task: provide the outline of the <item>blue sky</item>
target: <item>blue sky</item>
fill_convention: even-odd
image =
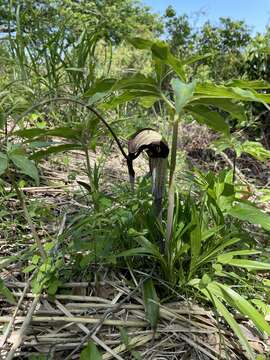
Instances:
[[[254,32],[264,32],[266,25],[270,25],[270,0],[142,0],[143,4],[148,5],[155,11],[163,14],[165,9],[171,4],[176,9],[178,14],[186,13],[192,17],[192,21],[198,26],[204,21],[208,19],[213,23],[217,23],[219,17],[230,17],[236,20],[245,20],[248,25],[251,26]],[[206,15],[200,15],[198,20],[198,12],[204,12]]]

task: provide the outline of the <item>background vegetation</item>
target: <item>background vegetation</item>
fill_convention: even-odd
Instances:
[[[0,252],[0,292],[4,306],[2,317],[14,312],[17,303],[14,286],[20,282],[27,283],[38,302],[47,293],[52,302],[66,290],[63,284],[88,282],[87,292],[98,296],[104,280],[112,282],[117,278],[142,295],[147,320],[155,335],[164,304],[184,299],[191,307],[196,304],[213,311],[219,332],[219,347],[217,352],[192,350],[187,358],[267,359],[269,355],[269,285],[270,192],[269,187],[270,131],[269,125],[270,83],[270,30],[255,35],[244,21],[221,18],[216,26],[207,21],[199,29],[186,14],[177,14],[170,6],[160,17],[138,2],[130,0],[98,1],[2,1],[0,6]],[[159,132],[168,142],[170,149],[168,161],[168,185],[164,195],[162,219],[157,219],[153,209],[150,176],[139,176],[134,191],[130,189],[126,165],[127,141],[135,131],[150,127]],[[19,340],[10,347],[7,342],[14,318],[8,327],[1,325],[3,353],[9,359],[21,349],[21,358],[38,355],[24,342],[25,328],[21,327]],[[120,337],[127,358],[148,359],[149,355],[134,351],[124,324]],[[101,345],[94,338],[80,354],[82,359],[107,358],[95,345]],[[135,169],[141,175],[147,172],[147,162],[137,160],[143,170]],[[68,358],[71,349],[62,349],[59,358]],[[230,330],[235,343],[229,347],[226,337]],[[49,351],[40,351],[50,358],[58,358]],[[247,334],[250,328],[255,335],[252,342]],[[254,342],[263,344],[262,350]]]

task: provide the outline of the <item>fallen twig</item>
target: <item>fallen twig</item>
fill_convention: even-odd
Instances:
[[[36,296],[33,301],[27,315],[23,320],[23,323],[18,334],[16,339],[13,344],[6,358],[6,360],[12,360],[14,355],[16,351],[20,346],[22,342],[28,326],[30,323],[34,312],[39,300],[39,296]]]
[[[18,311],[22,303],[30,285],[30,283],[33,278],[37,272],[37,268],[32,274],[28,281],[26,282],[25,287],[21,296],[16,307],[12,317],[8,325],[5,330],[4,335],[3,333],[3,338],[4,339],[0,340],[0,348],[3,347],[9,335],[13,325],[15,319]]]

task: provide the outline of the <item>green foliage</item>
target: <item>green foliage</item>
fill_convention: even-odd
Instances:
[[[61,285],[60,274],[64,267],[63,259],[61,253],[57,252],[57,244],[47,243],[45,246],[47,256],[46,260],[42,260],[41,256],[35,255],[30,259],[31,264],[26,267],[23,271],[26,273],[32,272],[33,270],[38,269],[36,274],[31,283],[33,293],[38,294],[43,290],[46,289],[49,295],[54,296],[58,289],[59,285]]]
[[[270,216],[264,213],[260,210],[254,206],[250,204],[241,202],[243,203],[240,203],[236,204],[228,210],[228,214],[239,219],[243,221],[249,221],[250,223],[260,225],[265,229],[269,231],[270,229]]]
[[[172,79],[171,83],[175,98],[175,104],[176,112],[179,116],[180,115],[184,107],[185,106],[191,101],[193,94],[195,90],[196,83],[195,82],[188,84],[183,83],[178,79]]]
[[[7,170],[8,166],[8,159],[7,155],[1,152],[0,155],[0,175],[2,175]]]
[[[14,164],[22,173],[27,175],[34,179],[37,185],[39,184],[39,180],[38,171],[34,163],[25,156],[22,151],[16,149],[16,150],[10,152],[9,155],[10,160],[14,163]]]
[[[269,160],[269,151],[255,135],[245,139],[233,132],[243,126],[257,126],[251,115],[255,109],[269,108],[268,37],[252,39],[245,22],[222,18],[218,27],[206,22],[198,32],[193,29],[187,16],[178,16],[171,7],[167,9],[165,20],[169,36],[168,43],[156,38],[162,27],[159,19],[147,9],[130,0],[106,1],[83,1],[63,0],[53,3],[44,0],[35,8],[31,2],[5,1],[0,4],[2,32],[9,34],[0,45],[0,64],[4,69],[0,74],[0,170],[1,212],[2,227],[11,225],[13,220],[5,204],[14,196],[13,189],[19,189],[29,178],[39,183],[38,162],[71,150],[80,150],[84,155],[86,181],[76,181],[82,187],[73,195],[83,206],[68,216],[66,228],[59,236],[54,234],[45,239],[45,257],[36,253],[36,244],[22,260],[25,264],[24,273],[35,273],[31,284],[35,294],[45,290],[50,296],[55,296],[64,279],[85,273],[91,280],[94,276],[91,266],[98,263],[119,269],[126,266],[135,271],[153,272],[153,278],[146,281],[142,289],[147,319],[155,331],[159,316],[159,298],[174,296],[162,286],[165,280],[179,294],[212,305],[233,330],[250,359],[256,358],[234,315],[240,313],[250,319],[259,331],[270,334],[270,328],[263,315],[267,310],[267,283],[258,281],[261,272],[269,271],[268,250],[263,248],[249,236],[249,229],[255,227],[258,234],[268,239],[270,228],[269,215],[254,204],[241,199],[244,192],[244,186],[234,183],[233,171],[224,170],[219,173],[205,173],[194,168],[191,174],[178,174],[179,185],[173,181],[176,173],[178,124],[188,118],[219,133],[219,139],[212,145],[220,152],[230,148],[239,156],[244,152],[263,162]],[[156,220],[153,213],[150,181],[146,178],[139,179],[134,193],[124,184],[107,185],[102,182],[103,169],[106,159],[111,156],[113,149],[107,138],[98,114],[89,111],[88,105],[94,106],[116,132],[125,138],[135,129],[153,124],[173,137],[170,164],[170,189],[164,200],[165,210],[171,211],[171,218]],[[27,226],[20,225],[20,216],[16,221],[23,235],[35,235],[35,227],[56,216],[37,202],[29,202],[22,197],[24,217],[28,218]],[[82,352],[80,359],[101,359],[102,355],[91,341]],[[12,305],[16,301],[1,279],[0,292]],[[123,343],[134,358],[141,358],[130,349],[128,336],[122,328],[121,335]],[[103,155],[92,165],[89,152],[98,148]],[[1,258],[0,267],[6,266],[20,257]],[[159,241],[166,242],[165,251],[160,250]],[[11,192],[6,194],[6,183],[11,183]],[[269,197],[267,188],[261,201],[266,201]],[[245,75],[237,80],[233,77]],[[171,231],[168,237],[168,223]]]
[[[144,282],[143,287],[143,294],[144,302],[146,313],[146,317],[149,322],[150,322],[152,329],[156,330],[157,326],[159,317],[159,310],[158,297],[155,289],[154,284],[152,279],[149,279]]]
[[[90,341],[88,344],[81,353],[80,356],[80,360],[101,360],[102,358],[102,357],[96,346],[94,342]]]
[[[14,305],[15,303],[16,305],[16,301],[12,293],[5,285],[3,280],[1,278],[0,281],[0,293],[9,303]]]
[[[173,237],[166,254],[162,256],[157,245],[153,241],[149,241],[147,237],[152,235],[150,230],[141,234],[134,232],[134,238],[140,246],[123,252],[119,255],[126,257],[152,257],[159,264],[164,278],[174,286],[181,288],[191,286],[204,294],[209,301],[213,303],[217,310],[224,318],[238,337],[240,342],[250,355],[250,359],[255,357],[238,324],[225,306],[230,306],[234,309],[249,317],[260,330],[268,332],[268,325],[261,314],[252,306],[249,300],[232,290],[232,280],[238,283],[238,279],[233,271],[226,271],[230,267],[236,271],[240,269],[246,269],[250,271],[269,271],[269,263],[260,261],[254,259],[255,254],[260,257],[261,252],[252,247],[252,242],[244,240],[246,236],[236,222],[228,221],[231,213],[235,207],[234,202],[237,198],[237,189],[232,182],[232,176],[225,171],[217,177],[210,173],[205,176],[199,173],[195,177],[195,185],[200,194],[200,200],[193,198],[190,194],[177,196],[175,203]],[[247,221],[251,219],[253,224],[269,224],[269,217],[253,206],[249,205],[256,214],[249,217],[246,212],[241,219]],[[223,284],[218,278],[225,280],[229,276],[231,280],[228,285]],[[132,264],[136,268],[136,260]],[[246,204],[241,202],[239,207]],[[241,273],[242,279],[246,276]],[[246,258],[252,255],[252,259]]]

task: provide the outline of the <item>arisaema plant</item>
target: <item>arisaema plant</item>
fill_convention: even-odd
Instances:
[[[179,266],[179,261],[175,261],[175,251],[179,246],[179,242],[175,241],[175,177],[179,124],[189,115],[200,124],[206,125],[211,129],[220,133],[229,142],[231,137],[228,119],[235,119],[241,121],[246,118],[244,102],[259,102],[269,108],[270,96],[262,91],[270,86],[262,81],[234,81],[226,84],[216,84],[211,82],[201,83],[187,75],[187,67],[194,62],[199,61],[200,57],[189,58],[179,60],[171,53],[167,43],[160,41],[153,41],[138,38],[129,40],[136,48],[152,52],[154,67],[153,74],[148,76],[137,74],[118,80],[111,89],[115,95],[112,99],[101,105],[104,110],[112,109],[129,101],[139,100],[144,106],[151,107],[157,102],[161,102],[168,110],[172,139],[170,149],[168,205],[165,240],[165,253],[160,253],[157,246],[141,235],[136,238],[142,247],[128,251],[121,254],[126,256],[143,255],[154,257],[160,264],[164,271],[168,274],[177,272],[172,266]],[[202,220],[192,204],[189,223],[183,224],[182,232],[190,231],[189,242],[178,254],[183,256],[188,250],[190,254],[189,270],[185,285],[190,286],[202,293],[216,308],[233,330],[246,352],[249,358],[255,359],[255,355],[235,319],[227,307],[232,307],[253,321],[259,330],[270,335],[270,326],[259,311],[243,296],[238,293],[229,286],[215,280],[206,274],[198,279],[198,269],[207,262],[212,261],[224,264],[224,259],[218,256],[226,249],[238,242],[233,238],[226,237],[222,245],[222,237],[219,243],[208,249],[208,253],[203,248],[206,239],[212,239],[214,233],[221,235],[220,230],[224,224],[223,216],[231,216],[235,218],[257,224],[269,231],[270,217],[251,204],[242,201],[234,195],[234,184],[229,184],[223,179],[223,188],[215,200],[213,192],[221,190],[220,184],[212,178],[212,184],[217,186],[211,193],[210,184],[206,184],[206,201],[209,201],[209,209],[214,205],[216,212],[223,220],[223,224],[217,224],[212,230],[213,234],[206,234],[206,229],[202,229]],[[228,255],[229,263],[233,266],[241,267],[249,271],[253,269],[260,270],[270,269],[270,264],[241,257],[254,254],[254,250],[247,252],[241,250]],[[179,270],[179,282],[181,279],[181,271]]]

